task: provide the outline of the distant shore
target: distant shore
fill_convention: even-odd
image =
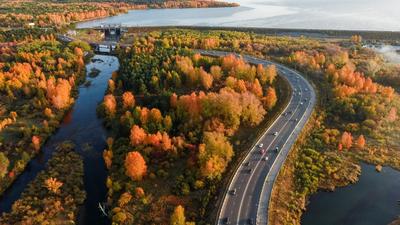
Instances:
[[[361,35],[363,39],[372,42],[375,40],[381,40],[389,42],[395,45],[400,45],[400,31],[379,31],[357,30],[335,30],[313,29],[301,29],[279,28],[268,28],[246,27],[239,27],[195,26],[144,26],[140,27],[136,26],[127,26],[129,32],[130,32],[173,29],[174,28],[184,29],[205,30],[225,30],[247,32],[252,32],[258,34],[263,34],[283,36],[288,36],[299,37],[303,36],[308,37],[321,39],[336,38],[340,38],[347,39],[356,34]]]

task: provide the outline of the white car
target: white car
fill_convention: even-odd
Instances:
[[[263,161],[267,161],[268,160],[268,156],[264,156],[266,157],[262,158]]]
[[[263,143],[261,143],[257,146],[260,148],[264,147],[263,146]]]
[[[274,132],[273,135],[276,136],[278,135],[278,132]]]

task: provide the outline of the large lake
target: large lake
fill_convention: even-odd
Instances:
[[[175,26],[183,25],[206,26],[249,27],[285,28],[324,29],[370,30],[400,31],[400,0],[285,0],[235,0],[242,6],[231,8],[211,8],[189,9],[165,9],[133,10],[128,13],[108,18],[85,22],[78,24],[78,28],[89,28],[94,26],[98,26],[103,23],[118,23],[129,26]]]

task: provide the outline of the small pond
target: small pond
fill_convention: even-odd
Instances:
[[[320,192],[314,195],[310,199],[310,203],[307,207],[307,209],[302,218],[302,225],[385,225],[390,223],[400,215],[400,172],[388,167],[384,167],[381,173],[376,172],[375,166],[366,164],[361,164],[362,168],[362,173],[359,181],[355,184],[341,188],[337,188],[334,192]]]

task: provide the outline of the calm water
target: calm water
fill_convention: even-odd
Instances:
[[[98,26],[102,23],[121,23],[128,26],[155,26],[178,25],[214,26],[247,27],[288,28],[326,29],[365,30],[375,30],[400,31],[400,1],[396,0],[303,0],[238,0],[232,2],[237,2],[242,6],[233,8],[214,8],[192,9],[165,9],[133,10],[128,13],[113,17],[78,24],[78,27],[83,28]]]
[[[320,192],[312,196],[306,211],[302,219],[302,225],[385,225],[393,221],[400,213],[400,205],[396,202],[400,200],[400,172],[392,169],[388,167],[384,167],[381,173],[376,172],[374,166],[362,164],[362,173],[360,179],[356,184],[341,188],[339,188],[334,192]]]
[[[392,63],[399,64],[400,64],[400,46],[384,45],[382,46],[371,46],[372,49],[381,54],[385,57],[385,59]]]
[[[102,158],[102,152],[106,145],[105,141],[107,136],[106,131],[102,125],[102,121],[96,116],[96,109],[97,105],[102,99],[107,86],[107,81],[111,76],[112,72],[118,69],[119,65],[117,58],[109,56],[101,56],[97,55],[93,58],[103,60],[90,63],[86,66],[88,73],[93,66],[101,71],[98,77],[94,78],[87,77],[87,81],[91,81],[91,86],[87,87],[81,86],[79,89],[79,96],[76,100],[73,108],[70,113],[66,116],[61,126],[58,130],[48,141],[42,149],[42,153],[28,164],[27,168],[4,194],[0,199],[0,212],[6,212],[10,210],[13,202],[19,198],[21,193],[29,182],[35,178],[38,172],[43,170],[47,161],[51,156],[56,145],[67,140],[72,141],[76,146],[76,151],[81,154],[84,160],[84,170],[85,174],[84,179],[87,197],[83,207],[81,209],[78,220],[80,224],[108,224],[107,218],[101,216],[100,212],[97,207],[99,202],[104,202],[107,191],[105,185],[105,181],[107,174]]]

